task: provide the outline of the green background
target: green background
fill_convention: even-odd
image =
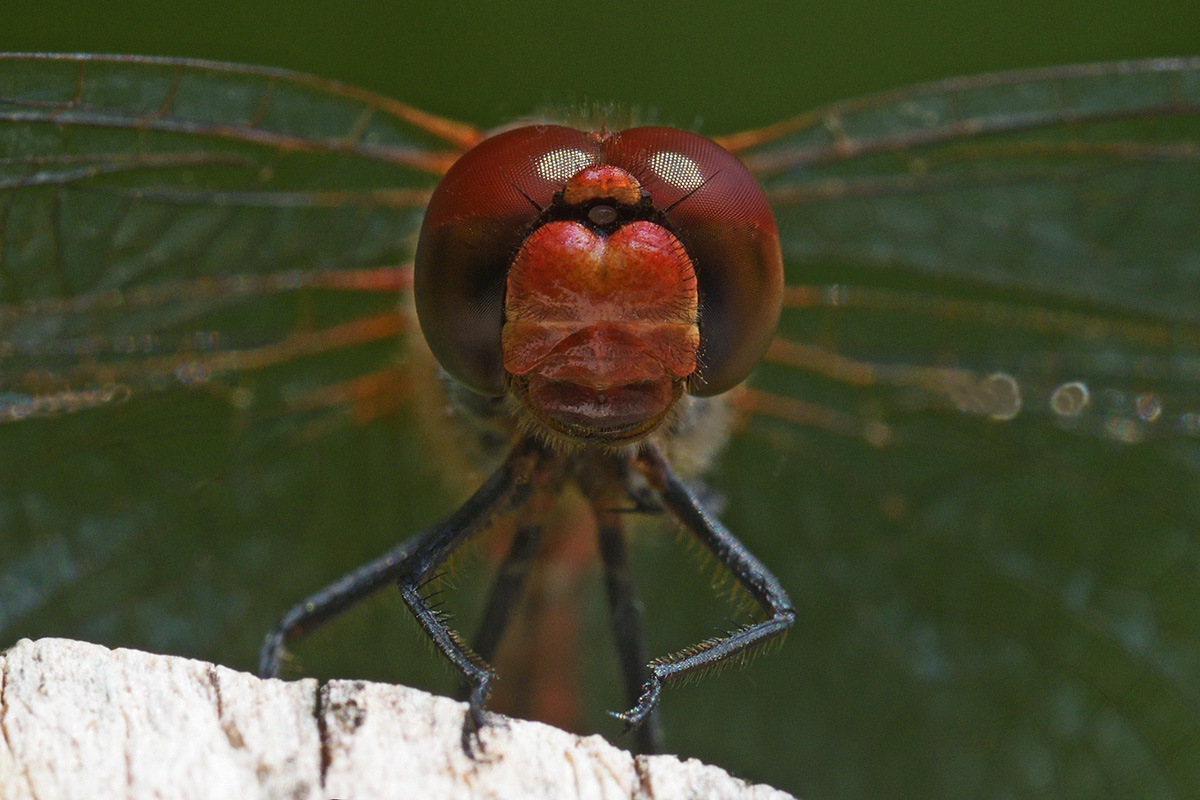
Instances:
[[[1130,2],[890,3],[875,2],[785,3],[652,2],[368,3],[262,2],[18,2],[6,3],[3,45],[6,49],[136,53],[211,58],[300,69],[374,89],[426,109],[484,125],[500,123],[539,108],[595,100],[657,110],[662,120],[715,132],[768,123],[822,102],[940,77],[1021,67],[1121,58],[1192,54],[1200,34],[1193,7],[1184,1],[1144,4]]]
[[[1196,687],[1168,695],[1169,714],[1193,721],[1169,730],[1168,742],[1142,730],[1155,776],[1109,775],[1110,785],[1080,777],[1124,739],[1078,741],[1062,731],[1040,729],[1019,684],[988,697],[919,688],[879,632],[898,622],[885,619],[896,573],[910,595],[978,591],[978,576],[938,548],[952,549],[985,525],[972,510],[983,505],[1017,527],[1033,520],[1049,541],[1087,535],[1106,474],[1117,469],[1155,486],[1142,499],[1194,492],[1193,455],[1042,440],[1022,451],[1038,455],[1061,444],[1079,485],[1046,489],[1035,476],[1055,476],[1051,466],[1027,480],[953,481],[934,454],[877,463],[874,450],[819,438],[795,450],[765,451],[763,441],[748,438],[732,448],[714,482],[728,501],[727,522],[765,562],[775,567],[802,612],[782,651],[664,696],[669,747],[806,797],[1029,796],[1109,796],[1196,795],[1176,760],[1195,751]],[[1185,54],[1200,49],[1200,24],[1193,3],[739,3],[389,3],[213,2],[7,3],[0,26],[0,50],[113,52],[198,57],[286,67],[362,85],[437,113],[488,126],[539,110],[596,101],[630,106],[657,120],[716,134],[768,123],[824,102],[923,80],[991,70],[1106,59]],[[64,555],[55,590],[0,630],[0,645],[16,637],[60,634],[212,658],[251,669],[260,634],[290,602],[449,510],[453,501],[424,463],[407,417],[397,424],[335,433],[319,444],[292,444],[276,462],[317,458],[323,469],[280,478],[281,484],[322,479],[319,497],[308,488],[272,507],[224,512],[220,498],[240,497],[237,488],[169,498],[187,518],[151,547],[97,524],[94,538],[68,538]],[[443,690],[451,684],[390,597],[298,648],[303,671],[325,677],[396,679]],[[654,653],[679,644],[674,627],[704,634],[723,619],[711,605],[691,614],[706,589],[687,557],[665,536],[639,553]],[[222,463],[224,448],[188,415],[213,413],[197,402],[173,395],[128,412],[189,419],[187,434],[133,445],[142,467],[178,470],[181,484],[229,487],[247,475]],[[897,533],[867,512],[873,474],[909,473],[925,513]],[[1020,431],[1009,436],[966,422],[949,434],[1020,450]],[[57,551],[1,542],[8,578],[37,571],[19,558]],[[605,654],[595,655],[596,705],[619,706]],[[1145,499],[1126,510],[1129,531],[1152,516]],[[286,508],[293,517],[272,517],[260,531],[244,521]],[[6,431],[6,456],[35,446]],[[86,422],[59,441],[95,439]],[[157,485],[145,495],[163,503],[170,490]],[[928,560],[914,558],[932,528]],[[103,422],[125,432],[129,419]],[[1020,609],[1021,597],[996,600]],[[382,469],[366,478],[363,465]]]

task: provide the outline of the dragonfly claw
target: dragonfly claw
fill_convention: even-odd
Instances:
[[[662,684],[659,676],[652,672],[650,678],[645,685],[637,704],[632,708],[624,712],[608,712],[615,718],[625,723],[625,728],[618,738],[625,736],[631,731],[640,726],[649,718],[658,704]]]

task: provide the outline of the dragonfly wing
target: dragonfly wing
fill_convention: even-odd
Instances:
[[[1200,257],[1200,233],[1190,221],[1200,199],[1200,59],[1178,59],[1058,68],[966,78],[925,85],[819,109],[793,122],[797,129],[741,153],[772,196],[778,214],[785,252],[797,267],[810,259],[852,259],[884,271],[897,264],[920,275],[959,279],[974,285],[1044,294],[1135,311],[1197,319],[1195,265]]]
[[[103,400],[106,384],[136,389],[211,378],[214,371],[276,364],[320,346],[295,338],[365,317],[394,313],[425,201],[438,176],[479,133],[357,89],[285,71],[182,60],[91,56],[2,56],[0,64],[0,352],[5,360],[0,386],[10,417]],[[240,351],[241,358],[206,355],[218,351]]]
[[[822,740],[808,767],[861,777],[863,794],[1189,797],[1200,785],[1200,677],[1194,656],[1200,646],[1200,450],[1193,419],[1199,404],[1200,249],[1200,61],[1170,60],[1052,69],[949,81],[840,104],[730,142],[762,177],[776,204],[790,287],[780,338],[751,383],[769,399],[732,452],[725,488],[732,508],[758,525],[757,552],[795,592],[803,647],[788,668],[807,711],[784,749]],[[775,480],[764,486],[762,466],[764,440],[773,445]],[[800,794],[838,791],[802,778]]]
[[[1000,373],[1012,377],[1022,412],[1054,415],[1062,425],[1125,440],[1196,430],[1200,407],[1200,228],[1194,224],[1200,203],[1200,59],[1177,59],[1053,68],[945,81],[841,103],[744,137],[743,157],[762,176],[777,213],[792,291],[781,334],[880,367],[868,382],[899,387],[909,400],[929,389],[930,401],[969,411],[982,388],[954,384],[952,375],[915,374],[903,367],[961,368],[968,383]],[[1080,382],[1090,403],[1081,411],[1058,389]],[[1003,408],[983,408],[997,417],[1007,416]],[[777,348],[778,360],[797,362]]]
[[[424,469],[410,433],[399,425],[345,426],[314,440],[289,412],[298,397],[394,366],[401,353],[399,305],[425,199],[441,173],[479,133],[354,88],[280,70],[134,56],[0,56],[0,420],[0,493],[0,637],[59,634],[213,658],[250,668],[260,638],[281,611],[337,573],[377,553],[429,514],[402,491]],[[337,554],[281,566],[279,549],[319,553],[332,541],[348,541]]]

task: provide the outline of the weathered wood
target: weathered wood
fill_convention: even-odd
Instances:
[[[387,798],[519,798],[523,800],[587,798],[785,800],[791,796],[765,786],[750,786],[715,767],[665,756],[635,758],[595,736],[580,738],[548,726],[519,720],[502,720],[483,731],[483,755],[472,760],[460,749],[463,704],[401,686],[335,680],[320,688],[313,679],[291,682],[264,680],[208,663],[64,640],[22,641],[0,656],[0,800],[181,798],[313,800]]]

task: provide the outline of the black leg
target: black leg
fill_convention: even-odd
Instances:
[[[651,677],[647,666],[640,607],[637,600],[630,570],[627,545],[621,517],[611,510],[603,509],[592,503],[599,525],[599,547],[605,570],[605,579],[611,619],[628,705],[633,706],[638,703],[644,686]],[[657,709],[652,709],[635,732],[635,741],[638,752],[649,755],[661,751],[661,731]]]
[[[403,542],[379,558],[349,573],[290,609],[265,639],[260,656],[260,676],[271,677],[276,676],[287,644],[305,635],[382,588],[399,580],[415,555],[430,543],[456,542],[487,525],[496,513],[517,502],[526,494],[527,474],[528,465],[521,463],[531,455],[527,447],[518,445],[510,456],[458,510],[442,523]]]
[[[304,636],[362,601],[375,592],[394,584],[400,567],[415,548],[417,543],[429,533],[424,532],[404,541],[377,559],[358,568],[311,595],[288,611],[267,636],[261,649],[259,671],[260,677],[277,677],[286,649],[286,645]]]
[[[541,540],[541,526],[536,524],[521,525],[517,530],[509,550],[498,570],[473,647],[474,652],[485,662],[491,662],[511,618]]]
[[[743,627],[729,634],[706,641],[650,663],[649,676],[636,703],[629,711],[615,715],[631,728],[643,724],[657,705],[663,684],[695,671],[711,667],[726,659],[745,652],[786,631],[794,622],[796,613],[780,582],[718,521],[710,517],[691,492],[675,475],[657,447],[649,444],[639,452],[636,463],[661,498],[666,509],[687,529],[701,541],[751,595],[763,610],[767,619]]]
[[[502,500],[511,502],[514,506],[523,504],[533,492],[533,474],[541,455],[536,443],[529,438],[515,446],[500,469],[448,522],[432,530],[399,567],[397,579],[402,598],[433,643],[462,675],[471,690],[468,696],[469,712],[463,731],[464,749],[470,751],[472,735],[484,725],[484,706],[489,696],[493,674],[488,664],[468,647],[459,634],[446,624],[421,593],[421,588],[459,545],[485,525]],[[495,478],[504,488],[487,507],[487,513],[467,509]]]

